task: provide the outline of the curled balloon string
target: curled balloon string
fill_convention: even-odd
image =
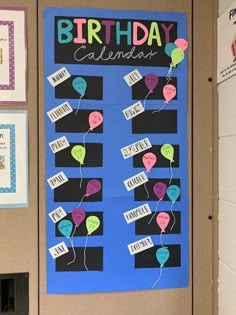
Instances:
[[[80,107],[82,97],[84,96],[82,95],[81,95],[78,102],[78,106],[76,110],[75,114],[76,116],[78,112]]]
[[[67,265],[69,265],[75,262],[76,258],[76,253],[74,248],[74,244],[72,236],[69,238],[69,242],[70,241],[73,253],[73,260],[67,263]]]
[[[88,240],[89,232],[86,237],[85,245],[84,250],[84,266],[87,271],[88,271],[88,268],[86,264],[86,252]]]
[[[160,266],[160,271],[159,275],[157,279],[153,285],[152,288],[154,288],[160,280],[162,276],[162,273],[163,265]]]
[[[159,199],[156,204],[155,212],[153,214],[151,218],[148,223],[149,225],[153,219],[154,218],[157,211],[157,208],[159,204],[162,199]]]
[[[172,230],[175,225],[176,221],[176,220],[175,216],[173,212],[173,207],[174,203],[172,200],[171,209],[171,213],[174,221],[170,229],[170,232]]]
[[[144,106],[143,106],[145,110],[146,102],[146,101],[148,97],[152,92],[153,94],[153,92],[151,89],[145,97],[144,102]]]
[[[85,197],[88,197],[90,195],[85,194],[81,199],[79,204],[78,204],[77,208],[80,207],[80,206],[82,203]]]
[[[162,242],[162,237],[163,231],[161,231],[160,236],[160,244],[162,248],[169,248],[165,246],[164,246]]]
[[[171,63],[166,76],[167,84],[170,82],[172,74],[173,64]]]
[[[170,160],[170,178],[169,183],[170,185],[173,178],[173,173],[172,162],[174,161]]]
[[[158,110],[152,111],[152,114],[160,112],[164,107],[165,107],[166,103],[165,101],[164,103],[160,109]]]

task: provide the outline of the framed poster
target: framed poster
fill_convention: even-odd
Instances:
[[[1,110],[0,113],[0,186],[0,208],[28,207],[28,117],[26,111],[9,111]]]
[[[233,1],[229,7],[225,11],[217,20],[218,32],[218,59],[217,80],[217,84],[228,78],[236,74],[236,1]]]
[[[26,31],[25,29],[26,25],[25,16],[26,12],[24,9],[12,8],[0,8],[0,104],[5,105],[13,103],[16,104],[25,104],[26,100],[26,60],[27,56],[26,51]]]
[[[69,8],[44,8],[44,44],[45,134],[47,238],[47,291],[51,294],[62,294],[159,289],[187,287],[189,282],[188,183],[187,102],[186,14],[182,13],[154,12]]]

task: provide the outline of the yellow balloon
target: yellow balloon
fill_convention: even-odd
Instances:
[[[180,63],[184,58],[185,55],[182,49],[178,48],[176,48],[172,50],[171,55],[172,63],[173,67],[177,67],[175,66]]]
[[[174,162],[173,157],[174,159],[174,149],[172,145],[170,144],[164,144],[161,148],[161,153],[164,157],[172,162]]]
[[[72,147],[71,153],[72,157],[82,165],[83,163],[84,165],[84,162],[86,151],[85,147],[81,145],[76,145]]]
[[[86,220],[86,227],[89,235],[95,231],[96,230],[97,230],[100,225],[100,219],[96,216],[89,216]]]

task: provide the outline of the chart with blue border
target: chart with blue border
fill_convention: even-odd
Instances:
[[[76,8],[44,8],[44,28],[45,154],[46,176],[45,180],[47,224],[47,293],[52,294],[64,294],[182,288],[189,286],[189,236],[188,169],[187,76],[187,51],[183,53],[182,44],[187,37],[186,13],[164,12],[153,12]],[[144,153],[147,159],[155,158],[155,162],[150,171],[145,170]],[[157,80],[153,87],[148,89],[147,78]],[[168,100],[164,90],[167,84],[173,99]],[[168,147],[174,155],[168,160],[168,151],[162,152]],[[160,182],[166,189],[162,196]]]
[[[16,191],[16,172],[15,151],[15,125],[13,124],[0,124],[0,132],[1,130],[2,129],[9,130],[9,143],[3,142],[4,139],[0,139],[0,148],[0,152],[2,152],[7,151],[9,155],[9,168],[7,171],[5,168],[6,161],[5,160],[5,154],[0,153],[0,158],[4,164],[2,168],[3,171],[7,172],[9,180],[10,185],[6,187],[7,186],[0,187],[0,193],[15,193]]]

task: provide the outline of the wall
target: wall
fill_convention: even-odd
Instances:
[[[236,190],[235,185],[236,163],[236,123],[236,109],[235,104],[236,92],[235,88],[236,84],[236,76],[234,76],[218,85],[219,101],[219,315],[229,315],[236,314],[236,256],[235,252],[236,244]],[[219,15],[230,5],[232,1],[228,0],[219,0]]]
[[[0,264],[0,273],[7,273],[29,272],[30,302],[30,314],[36,315],[38,311],[38,221],[38,179],[37,158],[38,154],[37,135],[37,93],[34,91],[37,91],[37,43],[36,39],[37,35],[37,24],[35,23],[37,15],[37,10],[36,1],[13,0],[9,2],[0,0],[0,7],[9,6],[14,6],[27,8],[27,23],[29,27],[28,38],[28,43],[34,43],[34,45],[28,45],[28,76],[27,106],[0,106],[0,109],[27,109],[29,112],[29,172],[29,208],[5,209],[0,209],[0,232],[1,238],[0,251],[1,255]]]

